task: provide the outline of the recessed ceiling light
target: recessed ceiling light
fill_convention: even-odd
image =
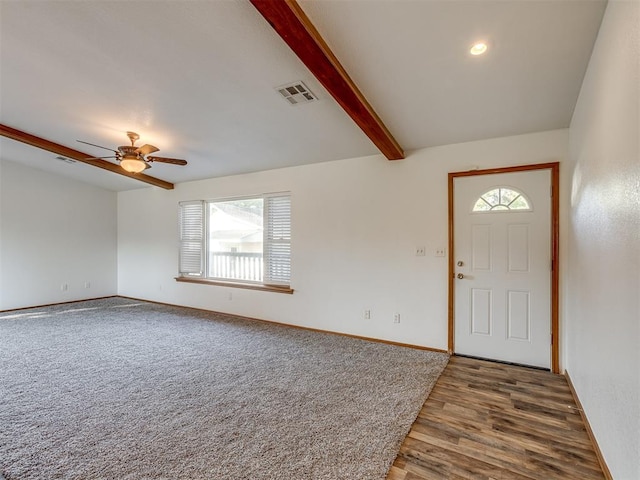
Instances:
[[[478,42],[471,47],[470,52],[473,55],[480,55],[484,54],[487,50],[487,48],[488,48],[486,44],[481,42]]]

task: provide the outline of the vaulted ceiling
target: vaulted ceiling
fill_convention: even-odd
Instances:
[[[205,1],[0,1],[0,123],[98,157],[105,151],[77,143],[78,139],[112,148],[127,144],[126,130],[140,133],[140,142],[159,146],[159,155],[188,159],[187,167],[157,164],[145,173],[172,183],[374,154],[380,152],[252,4],[247,0]],[[568,127],[606,3],[600,0],[299,0],[299,5],[403,150]],[[70,164],[54,159],[57,155],[5,138],[0,140],[1,158],[87,181],[116,191],[142,187],[146,184],[80,163]],[[276,87],[302,80],[320,101],[292,106],[280,96]],[[479,39],[490,46],[485,56],[470,56],[469,47]]]

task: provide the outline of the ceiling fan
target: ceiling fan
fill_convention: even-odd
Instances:
[[[116,160],[125,171],[132,173],[139,173],[151,167],[150,163],[157,162],[178,165],[187,165],[187,160],[162,157],[148,155],[160,151],[157,147],[147,144],[137,148],[134,143],[140,138],[137,133],[128,131],[127,135],[131,142],[131,145],[119,146],[116,150],[80,140],[76,140],[81,143],[112,151],[115,155],[103,157],[94,157],[91,159],[100,159],[115,158]]]

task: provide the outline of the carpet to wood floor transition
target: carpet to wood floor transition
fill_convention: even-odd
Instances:
[[[555,480],[600,480],[604,477],[564,377],[537,370],[453,356],[420,411],[423,400],[448,358],[444,355],[305,331],[228,316],[116,298],[0,314],[0,480],[197,479],[210,480],[355,480],[376,479],[399,480]]]

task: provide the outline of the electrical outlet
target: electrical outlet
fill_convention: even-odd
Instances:
[[[68,290],[68,284],[64,283],[60,286],[61,291],[63,291],[63,292]]]
[[[371,319],[371,310],[367,309],[365,309],[363,313],[364,320],[365,319]]]
[[[85,282],[84,284],[84,288],[87,289],[89,289],[91,286],[90,282]]]
[[[436,257],[445,257],[446,251],[446,249],[442,247],[436,249],[434,255]]]
[[[421,247],[416,247],[415,254],[417,256],[425,256],[425,252],[426,250],[424,246],[419,246]]]
[[[229,301],[233,300],[233,294],[232,292],[228,292],[227,298]]]
[[[400,323],[400,314],[398,313],[397,312],[394,316],[393,323]]]

